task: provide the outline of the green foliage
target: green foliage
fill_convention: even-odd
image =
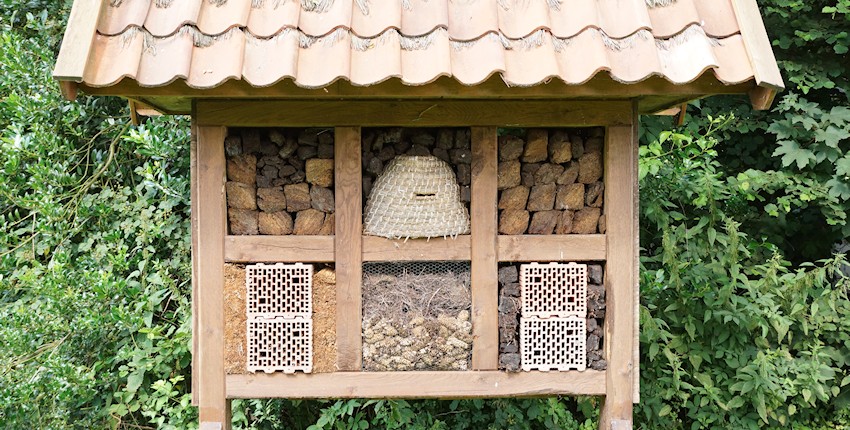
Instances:
[[[718,160],[716,134],[730,119],[713,119],[704,135],[698,136],[664,132],[641,149],[641,240],[645,251],[641,263],[641,289],[644,306],[641,313],[642,381],[641,417],[646,428],[736,429],[775,428],[793,423],[808,424],[828,422],[838,409],[846,416],[850,394],[850,282],[838,272],[846,262],[843,255],[794,269],[782,257],[778,248],[761,238],[740,231],[740,223],[733,218],[748,201],[769,199],[770,189],[743,186],[738,180],[727,181]]]

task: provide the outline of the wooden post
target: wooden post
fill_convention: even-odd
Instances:
[[[224,238],[226,230],[226,207],[224,189],[226,171],[225,166],[224,141],[226,134],[224,126],[197,127],[197,157],[196,172],[198,201],[193,203],[197,213],[196,243],[198,252],[195,259],[197,290],[195,297],[197,309],[197,352],[195,373],[197,377],[200,429],[230,429],[229,406],[226,396],[224,358],[224,267]]]
[[[198,239],[200,235],[198,217],[198,170],[197,150],[198,144],[197,127],[192,126],[191,130],[190,147],[190,186],[191,222],[191,241],[192,275],[191,286],[192,340],[191,352],[192,356],[191,381],[192,406],[199,406],[199,389],[198,382],[200,378],[199,371],[200,367],[198,359],[199,355],[198,344],[199,333],[198,322],[198,308],[197,303],[199,295],[198,280],[198,258],[199,254]]]
[[[337,367],[339,371],[360,371],[362,366],[362,338],[361,334],[362,316],[362,184],[361,161],[361,136],[359,127],[336,127],[335,134],[334,163],[335,167],[335,237],[334,241],[337,297],[336,342],[338,350]]]
[[[471,278],[473,337],[472,370],[498,370],[498,263],[497,162],[497,129],[493,127],[473,127],[471,131],[472,147],[471,220]]]
[[[607,253],[605,284],[606,288],[605,348],[608,366],[607,370],[606,395],[600,418],[600,430],[632,430],[634,371],[633,352],[635,345],[634,326],[636,271],[634,267],[637,255],[635,237],[637,233],[635,222],[635,201],[634,184],[637,179],[636,135],[633,126],[613,126],[607,128],[605,150],[605,209],[607,221]],[[633,113],[633,123],[637,119]]]

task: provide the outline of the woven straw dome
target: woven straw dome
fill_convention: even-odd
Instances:
[[[451,167],[445,162],[433,156],[398,156],[392,160],[375,182],[368,198],[365,213],[364,234],[392,238],[422,238],[455,236],[470,233],[470,223],[468,211],[460,201],[460,190]]]

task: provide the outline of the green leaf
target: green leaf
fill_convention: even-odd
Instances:
[[[830,125],[825,130],[823,129],[816,131],[815,138],[819,141],[824,143],[828,146],[834,148],[838,148],[838,144],[845,139],[850,138],[850,132],[838,128],[834,126]]]
[[[799,169],[803,169],[808,165],[810,161],[815,161],[816,158],[813,152],[807,149],[803,148],[795,141],[786,140],[784,141],[778,142],[779,146],[774,152],[772,156],[782,156],[782,164],[786,167],[796,163]]]
[[[145,372],[142,370],[138,370],[130,374],[129,375],[127,381],[127,391],[132,392],[136,392],[141,385],[143,381]]]

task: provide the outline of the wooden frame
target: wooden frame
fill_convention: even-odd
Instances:
[[[197,101],[196,106],[197,159],[193,166],[193,214],[193,242],[196,283],[193,296],[197,313],[195,370],[202,428],[228,428],[228,399],[280,397],[299,398],[459,398],[505,396],[596,395],[606,396],[599,428],[610,429],[631,428],[632,403],[636,397],[636,336],[637,268],[636,185],[637,181],[636,102],[551,102],[517,101],[509,104],[492,102],[410,102],[381,108],[389,114],[378,121],[373,114],[379,106],[373,102],[320,102],[288,101],[253,102]],[[336,262],[338,372],[326,374],[270,375],[225,375],[223,363],[223,262],[269,262]],[[365,124],[400,126],[455,126],[472,124],[472,233],[453,240],[420,240],[398,241],[362,235],[362,196],[359,125],[347,126],[358,120]],[[361,372],[360,325],[349,322],[360,321],[362,262],[400,260],[471,260],[472,267],[473,370],[460,372]],[[224,141],[226,126],[299,126],[336,124],[335,165],[336,226],[334,236],[227,236],[226,229]],[[607,310],[605,324],[607,371],[506,373],[498,371],[498,262],[502,261],[559,261],[606,261]],[[498,125],[531,127],[552,126],[605,126],[605,210],[608,230],[605,234],[553,236],[499,236],[497,229],[497,129]],[[484,109],[475,113],[452,116],[469,108]]]

